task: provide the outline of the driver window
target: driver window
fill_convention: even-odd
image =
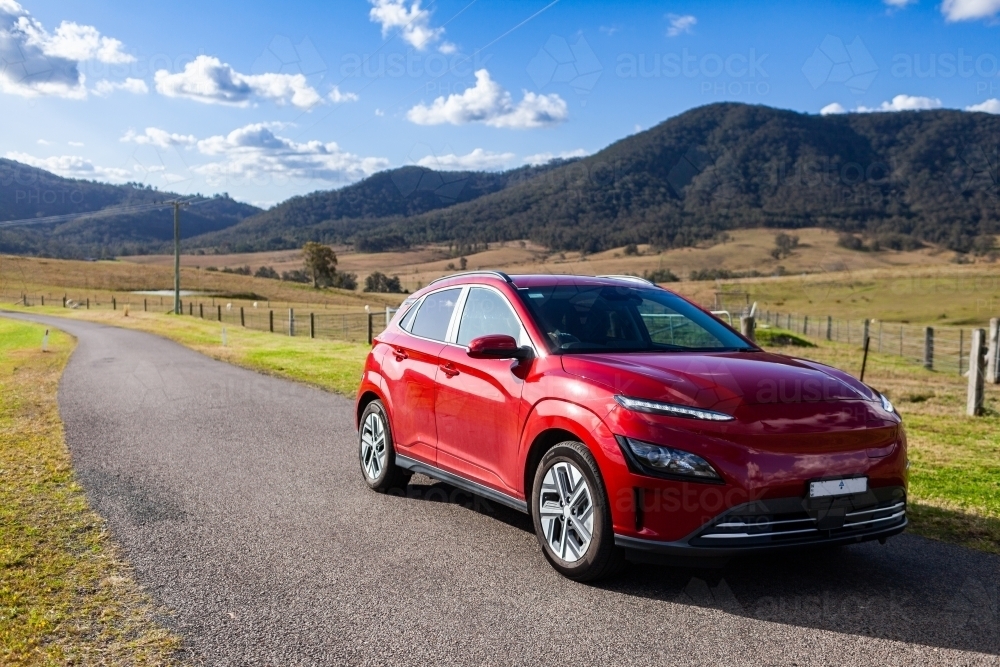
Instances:
[[[513,337],[521,345],[529,344],[519,320],[506,299],[489,289],[472,287],[470,290],[460,324],[456,343],[466,347],[473,339],[486,335],[506,334]]]

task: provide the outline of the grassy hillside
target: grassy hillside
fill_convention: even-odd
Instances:
[[[173,238],[173,218],[169,209],[140,214],[35,226],[0,229],[0,253],[45,255],[75,258],[113,256],[128,253],[135,254],[162,247],[163,242]],[[175,193],[163,192],[136,184],[116,185],[76,179],[69,179],[10,160],[0,159],[0,221],[27,219],[96,211],[115,206],[157,203],[178,197]],[[204,234],[226,228],[260,211],[257,207],[235,201],[227,196],[217,196],[202,204],[185,209],[183,216],[184,236]]]

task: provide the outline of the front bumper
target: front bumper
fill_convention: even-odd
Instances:
[[[737,555],[822,546],[837,546],[890,537],[903,531],[907,524],[905,491],[898,486],[873,490],[859,495],[813,501],[801,498],[779,498],[746,503],[725,512],[685,538],[677,541],[658,541],[616,534],[615,543],[638,559],[661,556],[700,560],[727,559]]]

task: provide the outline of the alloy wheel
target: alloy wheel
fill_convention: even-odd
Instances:
[[[594,524],[594,507],[591,491],[583,474],[573,463],[558,460],[546,473],[542,483],[538,511],[546,543],[556,557],[567,562],[576,562],[585,555],[592,541]]]
[[[367,477],[373,481],[378,479],[386,465],[387,446],[385,425],[377,412],[371,412],[365,419],[361,433],[360,441],[362,466]]]

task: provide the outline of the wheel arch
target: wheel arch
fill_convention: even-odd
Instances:
[[[361,418],[365,410],[370,404],[376,400],[382,400],[384,406],[385,403],[381,396],[376,392],[370,389],[365,391],[358,397],[356,406],[355,421],[356,429],[360,429],[360,424]]]

